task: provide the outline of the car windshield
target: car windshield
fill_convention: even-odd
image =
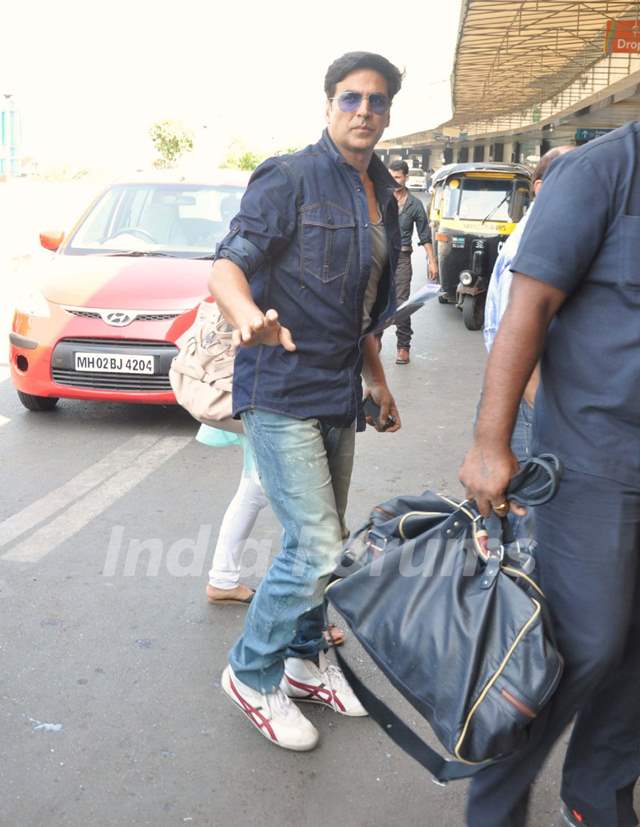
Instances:
[[[454,218],[475,220],[512,221],[510,210],[513,191],[513,179],[509,179],[463,178],[462,180],[453,178],[449,181],[445,191],[443,218]]]
[[[229,222],[238,211],[243,191],[242,187],[186,184],[128,184],[114,186],[107,190],[92,207],[70,239],[64,250],[65,254],[86,254],[90,253],[148,255],[173,255],[177,257],[201,257],[212,255],[217,244],[228,231]]]

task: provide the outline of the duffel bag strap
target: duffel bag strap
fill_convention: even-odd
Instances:
[[[371,717],[387,734],[396,744],[430,772],[434,780],[445,785],[448,781],[471,777],[487,766],[490,762],[474,765],[444,758],[427,744],[361,681],[355,674],[337,648],[334,651],[339,665],[356,695]]]
[[[520,465],[520,470],[512,477],[506,492],[507,497],[525,506],[533,507],[548,503],[555,495],[563,471],[561,461],[553,454],[541,454],[541,455],[529,458]]]

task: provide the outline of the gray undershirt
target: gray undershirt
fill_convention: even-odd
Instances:
[[[377,224],[371,223],[370,228],[372,244],[372,254],[371,271],[365,293],[363,305],[362,333],[368,328],[371,322],[371,314],[377,298],[379,283],[385,268],[388,256],[388,248],[386,231],[383,223],[380,219]]]

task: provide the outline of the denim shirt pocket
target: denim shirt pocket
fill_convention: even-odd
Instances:
[[[329,200],[304,206],[299,213],[301,270],[322,282],[327,283],[344,276],[349,272],[354,255],[356,238],[356,226],[353,213]]]

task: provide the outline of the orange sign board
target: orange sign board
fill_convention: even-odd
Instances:
[[[640,20],[634,19],[626,19],[617,21],[609,21],[607,25],[605,40],[605,51],[608,53],[640,53]]]

